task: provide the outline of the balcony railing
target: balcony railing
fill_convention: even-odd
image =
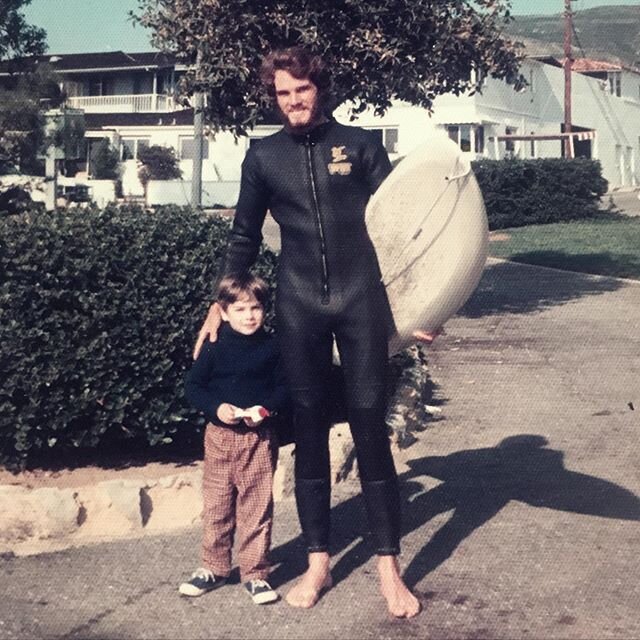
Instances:
[[[172,97],[159,94],[140,94],[136,95],[81,96],[67,97],[67,105],[73,108],[81,109],[88,113],[127,113],[156,112],[170,112],[179,108]]]

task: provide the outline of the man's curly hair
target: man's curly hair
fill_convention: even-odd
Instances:
[[[303,79],[307,78],[317,87],[320,104],[324,107],[330,101],[332,82],[330,74],[324,62],[320,56],[313,54],[302,47],[296,46],[283,49],[275,50],[266,56],[261,63],[260,78],[270,97],[275,98],[274,80],[276,71],[281,70],[288,71],[295,79]]]

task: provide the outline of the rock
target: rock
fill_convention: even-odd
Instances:
[[[334,424],[331,429],[329,438],[331,469],[331,479],[333,484],[349,479],[357,477],[355,450],[349,426],[347,422]]]
[[[28,490],[22,487],[6,486],[0,486],[0,536],[0,542],[7,542],[24,541],[33,537],[35,533],[37,517]]]
[[[294,475],[294,467],[295,457],[294,452],[295,448],[295,444],[291,444],[281,447],[280,446],[277,466],[274,477],[273,488],[274,501],[279,501],[290,497],[294,495],[295,480]]]
[[[161,531],[190,526],[200,521],[203,507],[202,496],[202,468],[188,473],[166,477],[143,488],[141,492],[141,509],[142,521],[145,531]]]
[[[82,506],[81,518],[82,523],[78,533],[82,536],[102,538],[142,530],[141,491],[144,481],[114,480],[99,483],[95,486],[85,487],[79,490],[79,500]]]
[[[31,500],[37,515],[35,530],[35,535],[40,539],[62,538],[75,532],[79,526],[80,506],[76,499],[76,493],[70,489],[42,488],[31,492]]]
[[[8,542],[24,542],[30,540],[41,540],[62,538],[72,534],[77,530],[80,508],[73,491],[69,489],[44,488],[31,491],[23,487],[4,486],[0,488],[0,520],[3,524],[0,528],[0,540]]]

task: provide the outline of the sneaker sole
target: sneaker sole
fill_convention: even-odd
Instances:
[[[260,605],[271,603],[277,601],[279,598],[278,594],[274,592],[258,594],[251,596],[254,603]]]
[[[213,589],[201,589],[187,583],[185,583],[180,585],[178,590],[180,594],[185,596],[192,597],[198,597],[203,595]]]

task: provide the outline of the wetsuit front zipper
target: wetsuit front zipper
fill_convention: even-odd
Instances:
[[[323,276],[321,304],[329,304],[329,292],[328,273],[325,238],[316,187],[312,158],[312,143],[309,136],[307,135],[305,144],[307,152],[308,167],[315,212],[320,242]]]

